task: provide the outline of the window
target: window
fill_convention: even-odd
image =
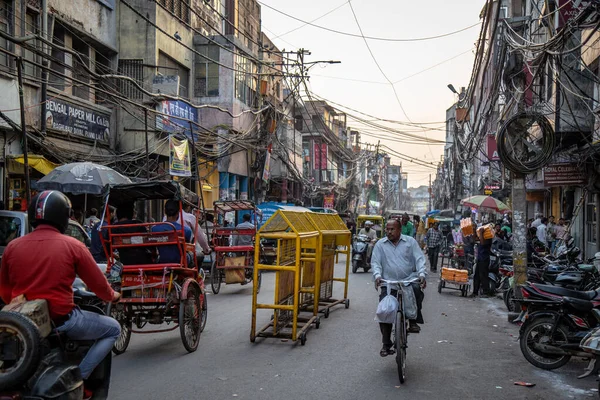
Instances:
[[[25,25],[26,35],[36,34],[40,34],[39,25],[39,14],[35,12],[34,13],[31,9],[27,9],[26,16],[26,23]],[[40,72],[38,67],[24,60],[24,73],[25,77],[31,77],[33,78],[38,77]],[[23,58],[26,60],[34,62],[39,62],[39,57],[33,52],[28,50],[24,50]],[[38,43],[37,39],[28,42],[28,44],[37,48],[38,47]]]
[[[180,19],[186,23],[190,23],[190,0],[158,0],[158,3],[175,16]]]
[[[118,69],[119,74],[127,76],[133,79],[142,87],[144,81],[143,70],[143,59],[120,59]],[[143,98],[143,93],[131,82],[124,80],[119,80],[120,92],[126,97],[139,100]]]
[[[234,66],[235,70],[235,97],[239,100],[252,107],[256,101],[257,77],[253,76],[255,69],[254,64],[246,57],[239,54],[235,54],[235,62]]]
[[[158,72],[162,73],[163,75],[168,76],[178,75],[180,79],[179,86],[179,96],[183,98],[189,98],[189,93],[188,89],[189,85],[189,69],[179,63],[164,53],[159,51],[158,68]]]
[[[198,50],[200,54],[207,57],[207,59],[197,54],[196,57],[195,73],[194,90],[194,97],[206,97],[219,96],[219,65],[210,60],[219,61],[219,47],[214,45],[208,46],[201,46]]]
[[[72,38],[72,49],[80,56],[73,55],[72,60],[72,68],[73,66],[72,74],[74,79],[85,83],[89,83],[89,74],[86,68],[89,68],[90,62],[89,57],[90,47],[84,41],[73,35]],[[73,95],[82,99],[89,100],[90,91],[88,86],[87,86],[82,83],[74,82],[73,87]]]
[[[597,194],[593,193],[588,193],[587,197],[586,214],[586,241],[592,243],[596,243],[597,239],[596,234],[596,198]]]
[[[6,0],[0,0],[0,31],[4,32],[8,34],[13,34],[13,14],[12,9],[11,2]],[[0,67],[9,67],[9,57],[4,53],[0,53]],[[0,48],[8,50],[10,49],[8,41],[4,38],[0,38]]]
[[[59,90],[65,90],[65,78],[57,74],[65,74],[65,55],[63,51],[53,46],[51,54],[50,67],[51,71],[55,71],[57,73],[50,73],[48,77],[49,85]],[[63,46],[65,39],[65,30],[59,23],[55,22],[52,42],[57,44]]]

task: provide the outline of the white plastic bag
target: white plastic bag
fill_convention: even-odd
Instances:
[[[376,321],[383,323],[387,323],[392,324],[395,322],[396,314],[398,307],[398,301],[396,297],[391,295],[387,295],[379,302],[376,313]]]
[[[406,318],[410,320],[417,318],[417,308],[416,297],[413,289],[411,284],[407,284],[403,289],[404,314]]]

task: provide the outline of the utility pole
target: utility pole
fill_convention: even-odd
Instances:
[[[20,108],[21,128],[21,132],[23,139],[22,145],[23,149],[25,180],[25,192],[27,205],[30,205],[31,196],[30,177],[29,173],[28,152],[28,142],[26,129],[25,112],[22,71],[23,67],[23,61],[22,57],[17,57],[16,60],[17,67],[18,85]]]
[[[433,210],[432,209],[432,187],[431,174],[429,174],[429,191],[428,189],[429,195],[429,211]]]
[[[519,287],[527,282],[527,259],[526,236],[526,192],[524,175],[513,173],[512,186],[512,199],[513,217],[512,221],[513,239],[513,258],[514,272],[513,289],[515,297],[520,300],[523,297]]]

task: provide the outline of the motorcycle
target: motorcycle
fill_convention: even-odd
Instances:
[[[45,312],[40,311],[29,316],[13,311],[0,311],[0,324],[5,329],[0,337],[0,362],[2,369],[0,376],[0,398],[19,399],[23,398],[42,399],[79,399],[83,397],[84,383],[79,370],[78,365],[85,356],[95,341],[71,340],[64,333],[60,333],[50,327],[50,318],[45,307]],[[85,382],[86,387],[93,392],[93,399],[104,399],[108,397],[112,359],[110,352],[95,369],[91,375]],[[93,293],[89,292],[75,282],[74,291],[75,304],[84,310],[104,314],[104,303]]]
[[[363,268],[364,272],[368,272],[371,268],[370,264],[367,260],[367,255],[368,247],[371,242],[371,240],[368,236],[364,235],[355,235],[352,245],[352,272],[355,273],[357,272],[359,268]]]
[[[600,323],[600,293],[596,290],[584,292],[571,290],[556,286],[532,284],[522,288],[523,299],[521,305],[525,311],[519,337],[520,348],[527,361],[539,368],[550,370],[558,368],[566,364],[573,356],[586,358],[590,356],[580,350],[579,343],[588,333]],[[536,293],[537,298],[532,298],[532,293]]]
[[[599,387],[600,391],[600,365],[598,365],[598,360],[600,357],[600,327],[597,327],[588,333],[580,343],[580,348],[584,351],[592,355],[593,358],[590,360],[590,364],[583,375],[579,376],[579,379],[590,375],[593,373],[598,375]]]

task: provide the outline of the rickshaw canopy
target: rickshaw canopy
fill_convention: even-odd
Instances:
[[[172,199],[177,200],[189,205],[194,206],[198,206],[198,195],[185,187],[177,181],[166,180],[164,181],[151,181],[136,183],[108,186],[108,195],[113,199],[117,201],[157,200],[166,199]]]

